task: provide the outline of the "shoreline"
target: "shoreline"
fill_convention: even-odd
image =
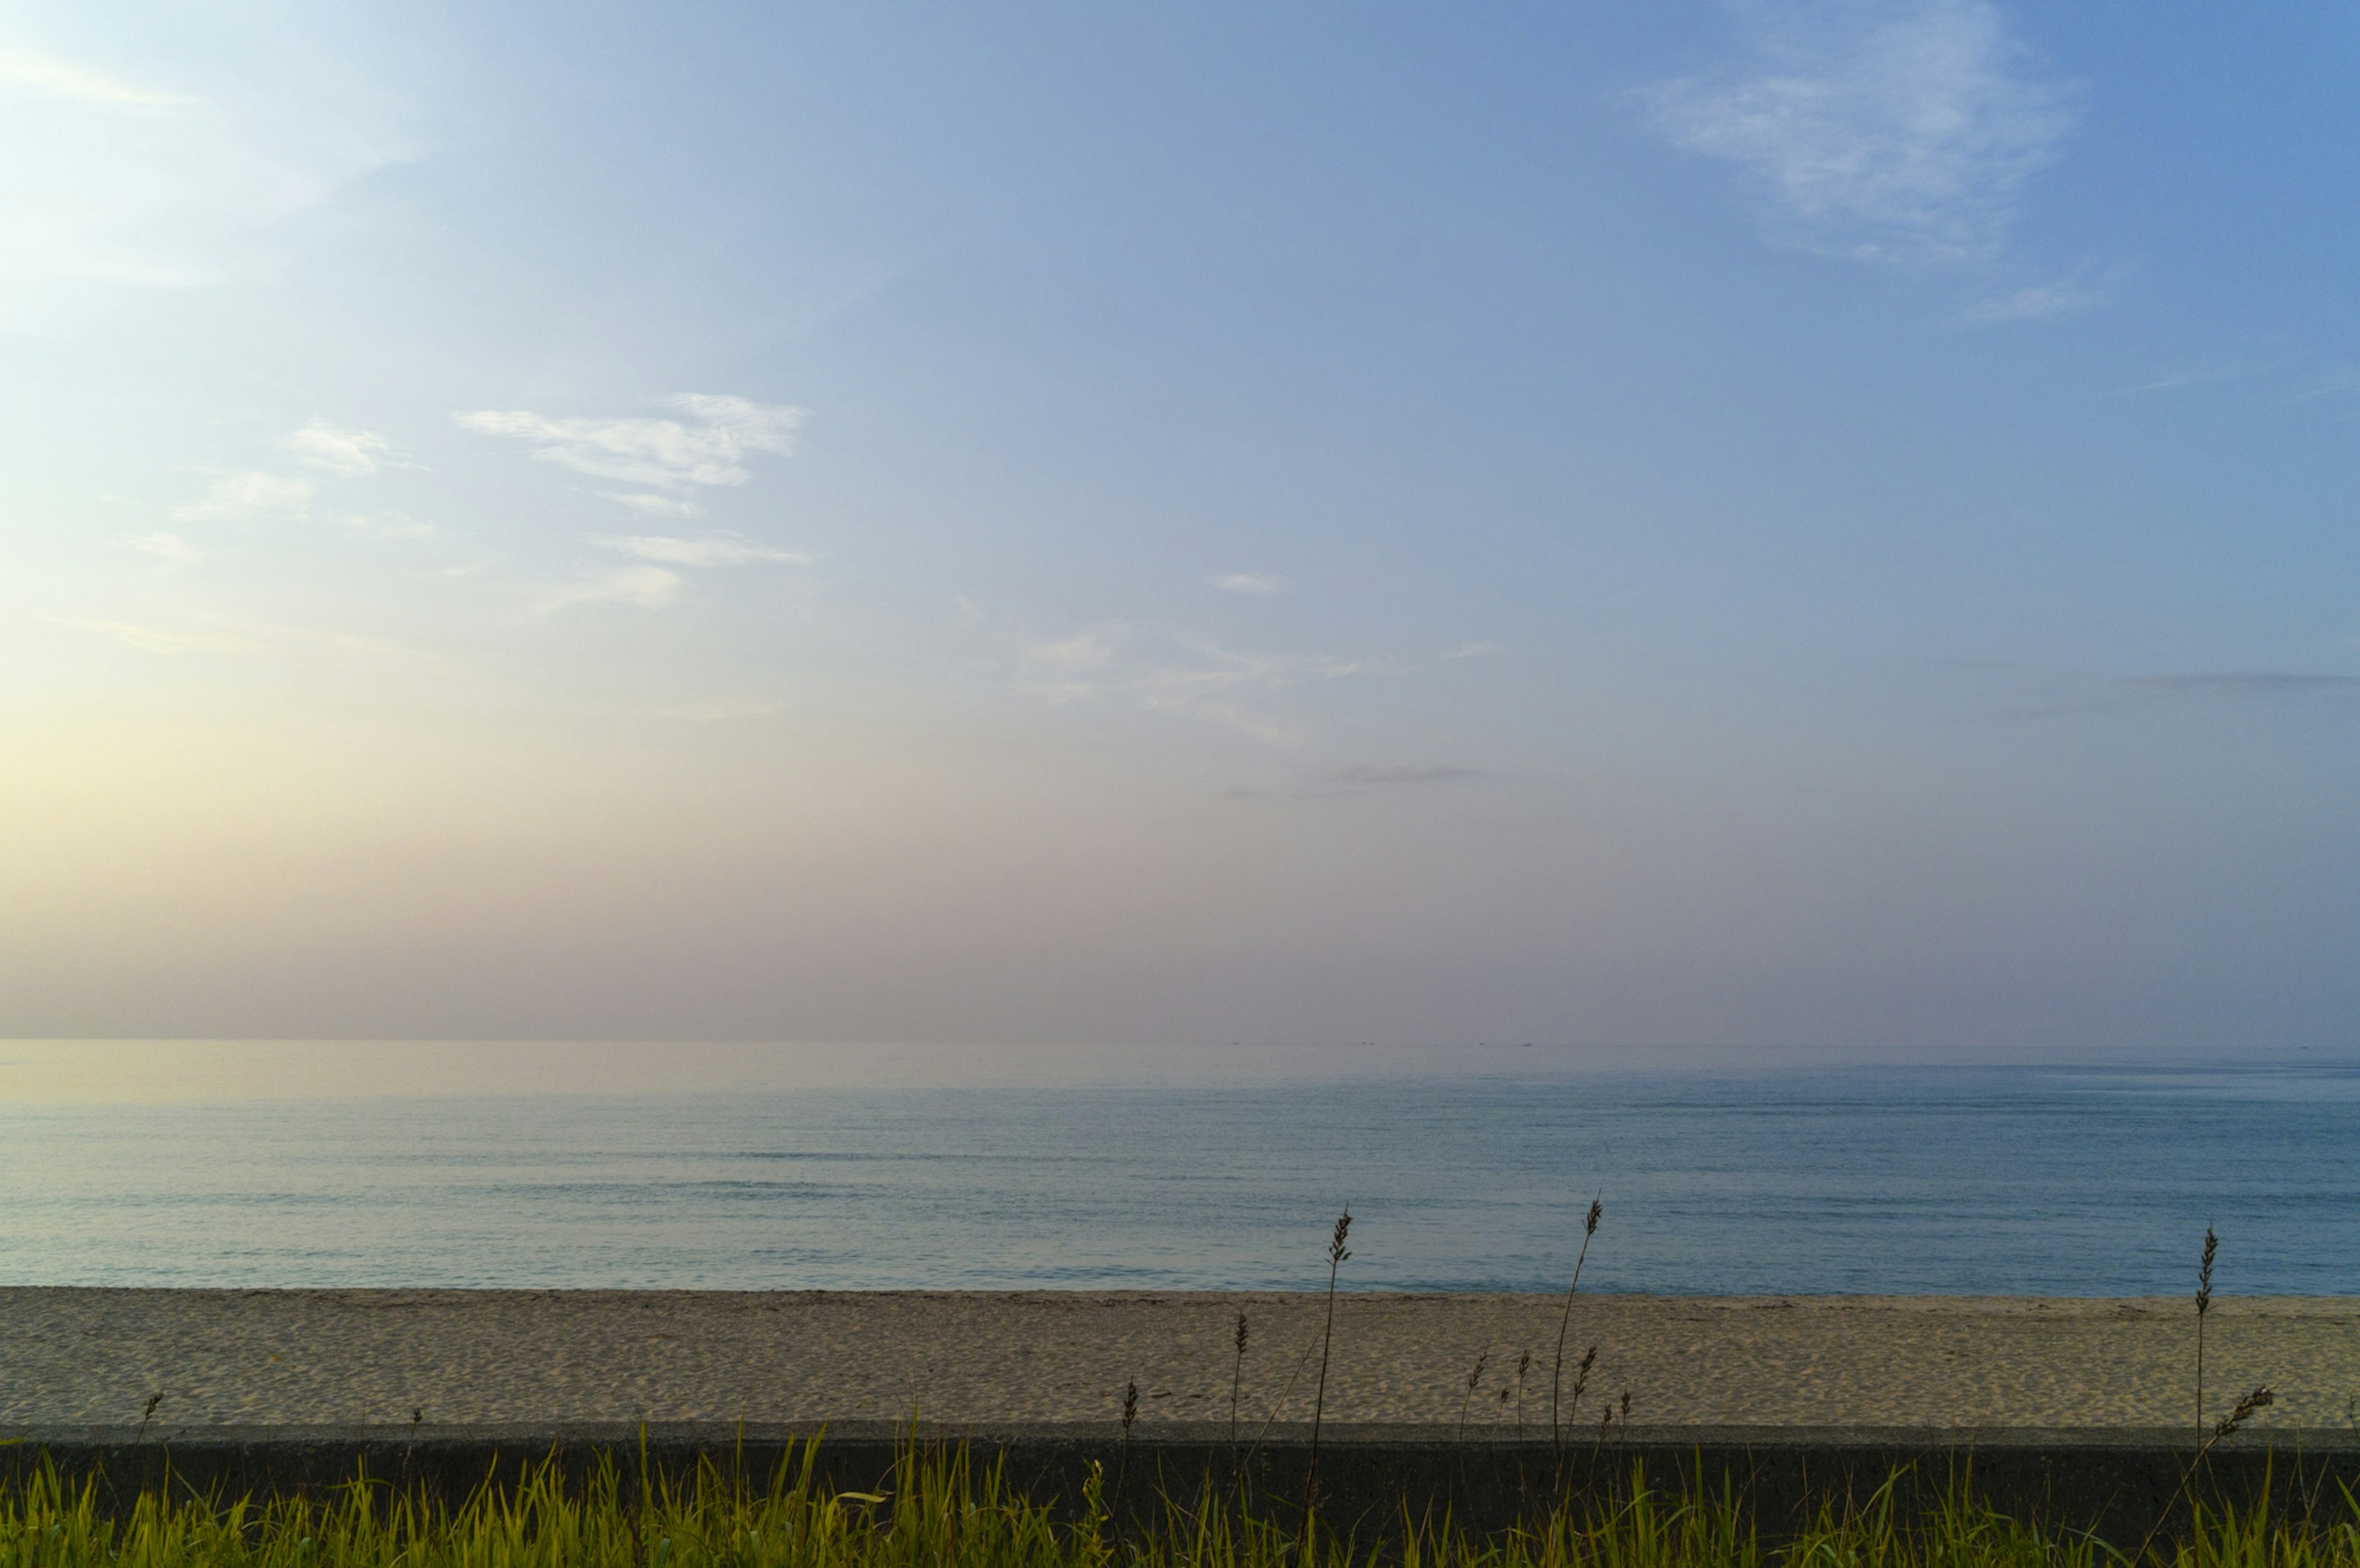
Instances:
[[[273,1428],[563,1428],[637,1424],[810,1428],[1089,1429],[1117,1421],[1126,1384],[1138,1382],[1141,1438],[1228,1430],[1233,1380],[1240,1427],[1284,1429],[1310,1420],[1324,1295],[1310,1292],[190,1290],[95,1287],[0,1287],[0,1429],[133,1428],[157,1393],[153,1425],[176,1431]],[[2192,1429],[2194,1316],[2187,1298],[1583,1295],[1574,1299],[1561,1402],[1569,1403],[1577,1358],[1594,1343],[1598,1362],[1568,1425],[1593,1429],[1602,1406],[1630,1390],[1632,1430],[2128,1432]],[[1562,1295],[1339,1291],[1324,1418],[1331,1428],[1395,1429],[1515,1442],[1519,1357],[1524,1354],[1522,1436],[1544,1438]],[[2255,1432],[2360,1431],[2360,1297],[2221,1297],[2207,1324],[2206,1405],[2225,1407],[2258,1383],[2278,1393]],[[1242,1367],[1232,1346],[1238,1312],[1250,1323]]]

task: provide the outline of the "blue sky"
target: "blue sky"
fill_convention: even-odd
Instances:
[[[1899,1051],[2348,1041],[2360,875],[2353,793],[2360,690],[2354,80],[2360,21],[2334,6],[1928,4],[1223,8],[16,6],[0,15],[0,388],[11,437],[0,460],[0,1032],[21,1034],[1139,1041],[1496,1040]]]

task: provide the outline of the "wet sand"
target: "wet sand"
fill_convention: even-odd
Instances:
[[[1251,1334],[1235,1401],[1242,1426],[1310,1419],[1325,1301],[1310,1295],[1198,1293],[166,1290],[0,1288],[0,1426],[131,1425],[158,1391],[158,1427],[660,1421],[1027,1423],[1112,1421],[1135,1378],[1142,1423],[1230,1420],[1236,1314],[1246,1312]],[[1587,1422],[1629,1390],[1633,1422],[1646,1426],[2131,1428],[2193,1424],[2193,1312],[2186,1299],[1582,1297],[1567,1333],[1567,1389],[1582,1352],[1599,1348],[1577,1418]],[[1502,1437],[1524,1425],[1545,1434],[1562,1297],[1351,1293],[1338,1296],[1325,1418],[1341,1423],[1411,1423]],[[2360,1299],[2263,1298],[2217,1301],[2207,1330],[2207,1404],[2221,1409],[2260,1382],[2278,1392],[2266,1425],[2352,1430],[2360,1408]]]

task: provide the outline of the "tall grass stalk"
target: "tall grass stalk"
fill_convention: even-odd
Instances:
[[[1240,1397],[1241,1387],[1242,1362],[1249,1345],[1249,1321],[1246,1312],[1241,1310],[1237,1313],[1233,1339],[1235,1356],[1233,1367],[1233,1380],[1229,1440],[1230,1447],[1234,1450],[1237,1435]]]
[[[1317,1463],[1324,1409],[1324,1396],[1329,1364],[1337,1281],[1341,1262],[1349,1259],[1351,1255],[1346,1245],[1351,1220],[1348,1204],[1335,1224],[1328,1254],[1330,1274],[1321,1345],[1320,1367],[1315,1402],[1315,1415],[1306,1465],[1304,1504],[1305,1529],[1307,1536],[1316,1508]]]
[[[1597,1229],[1601,1214],[1601,1194],[1595,1195],[1586,1214],[1583,1237],[1562,1312],[1552,1375],[1551,1405],[1552,1441],[1561,1457],[1563,1445],[1558,1403],[1564,1361],[1565,1345],[1571,1311],[1588,1247]]]
[[[2212,1298],[2212,1279],[2218,1241],[2212,1226],[2208,1225],[2202,1249],[2199,1287],[2194,1299],[2196,1320],[2195,1395],[2196,1402],[2196,1440],[2201,1450],[2205,1442],[2205,1424],[2203,1390],[2205,1327]]]
[[[1473,1396],[1480,1385],[1489,1358],[1489,1345],[1479,1354],[1469,1376],[1458,1424],[1458,1435],[1463,1443],[1469,1412]]]
[[[1127,1380],[1120,1417],[1121,1435],[1116,1490],[1117,1508],[1120,1507],[1124,1497],[1132,1429],[1138,1418],[1139,1389],[1135,1379]]]

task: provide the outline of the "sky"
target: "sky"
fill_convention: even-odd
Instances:
[[[1580,6],[173,5],[0,5],[0,1036],[1024,1042],[1154,1050],[1367,1041],[1959,1053],[2349,1045],[2360,989],[2360,16],[2331,4],[1602,3]]]

